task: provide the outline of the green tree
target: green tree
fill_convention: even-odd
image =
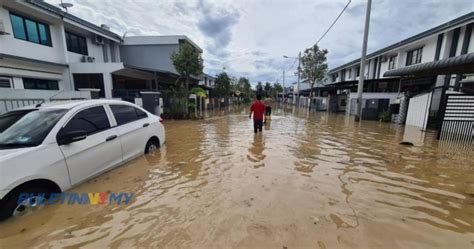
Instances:
[[[226,72],[223,72],[218,75],[217,74],[217,78],[215,82],[215,90],[216,96],[222,98],[227,97],[229,96],[232,89],[231,88],[231,79]]]
[[[232,76],[230,78],[230,82],[231,92],[236,92],[234,91],[238,90],[238,79],[236,77]]]
[[[188,43],[183,43],[180,47],[179,52],[175,52],[171,55],[171,59],[174,66],[176,70],[180,76],[176,81],[176,85],[178,89],[176,97],[176,104],[172,107],[177,109],[173,111],[177,116],[186,116],[189,110],[187,102],[188,100],[189,80],[191,75],[197,76],[201,74],[203,69],[203,61],[201,53],[194,48]],[[183,79],[185,84],[183,86]]]
[[[251,88],[251,85],[248,79],[244,77],[240,77],[237,84],[237,90],[239,90],[244,103],[248,103],[252,100],[254,96],[254,92]]]
[[[302,65],[300,69],[301,77],[302,79],[307,81],[310,85],[310,97],[314,97],[314,85],[320,82],[324,79],[327,72],[328,66],[326,62],[327,58],[328,50],[324,49],[321,50],[316,44],[313,47],[306,49],[301,59],[301,63]]]
[[[271,83],[267,82],[266,81],[264,88],[265,96],[270,96],[272,93],[273,89]]]
[[[283,92],[283,88],[281,84],[279,83],[274,83],[273,87],[272,96],[278,96],[276,95]]]
[[[261,82],[258,82],[258,83],[256,87],[256,94],[261,95],[263,95],[264,94],[264,90]]]
[[[177,80],[178,88],[182,90],[188,90],[190,76],[192,75],[197,76],[202,74],[203,66],[203,61],[201,53],[194,48],[188,43],[183,43],[180,47],[179,52],[175,52],[171,55],[171,59],[174,66],[176,70],[179,74],[181,79],[185,79],[185,88],[182,84],[182,80]]]
[[[190,94],[196,94],[198,97],[205,98],[207,97],[207,95],[205,91],[205,90],[200,87],[195,87],[193,88],[192,88],[190,92],[192,93]]]

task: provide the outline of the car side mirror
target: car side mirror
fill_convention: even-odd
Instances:
[[[72,143],[77,141],[84,140],[87,136],[87,135],[86,131],[82,130],[78,130],[76,131],[72,131],[61,134],[58,134],[57,141],[58,145],[64,145]]]

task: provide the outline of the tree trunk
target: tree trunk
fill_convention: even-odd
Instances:
[[[200,114],[201,118],[204,118],[204,103],[206,98],[202,97],[199,99],[201,99],[200,106]]]
[[[188,107],[189,99],[189,77],[186,77],[185,86],[185,104],[184,102],[185,108],[185,114],[189,114],[189,105]]]
[[[194,107],[194,114],[196,119],[198,116],[198,112],[197,114],[198,110],[198,105],[197,107],[198,101],[198,96],[196,95]]]

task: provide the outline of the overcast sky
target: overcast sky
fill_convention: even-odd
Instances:
[[[291,69],[287,72],[286,85],[296,80],[294,74],[295,60],[282,58],[285,55],[294,57],[302,50],[313,45],[324,32],[346,4],[348,0],[136,0],[132,1],[122,0],[66,0],[75,4],[69,12],[96,24],[107,24],[115,32],[122,36],[126,31],[127,36],[138,35],[186,35],[204,49],[205,72],[213,75],[222,71],[224,67],[227,72],[236,77],[244,76],[249,78],[253,84],[259,81],[282,81],[282,69]],[[474,0],[373,0],[368,48],[371,52],[443,23],[474,10]],[[333,28],[320,43],[320,47],[329,49],[328,62],[331,68],[360,57],[366,4],[366,0],[353,0],[348,8]],[[57,5],[60,0],[48,0],[49,3]]]

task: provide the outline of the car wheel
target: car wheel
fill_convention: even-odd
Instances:
[[[151,153],[152,152],[158,150],[159,146],[159,142],[153,139],[151,140],[149,140],[146,146],[145,150],[145,154]]]
[[[47,200],[47,196],[40,194],[49,194],[49,190],[42,188],[29,188],[25,189],[20,189],[10,194],[4,199],[0,202],[0,221],[4,220],[12,216],[22,216],[35,211],[43,207],[45,203],[43,202]],[[19,198],[21,193],[27,193],[31,196],[19,203]]]

